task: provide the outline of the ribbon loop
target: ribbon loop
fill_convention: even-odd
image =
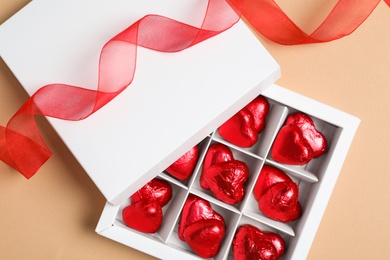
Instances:
[[[33,116],[39,115],[68,120],[82,120],[94,113],[118,95],[131,84],[135,74],[137,46],[140,46],[162,52],[174,52],[181,51],[210,38],[228,29],[238,21],[239,17],[229,6],[225,0],[210,0],[201,27],[197,28],[168,18],[156,15],[147,15],[111,39],[103,46],[100,56],[99,65],[98,86],[97,90],[90,90],[79,87],[62,84],[52,84],[42,87],[29,98],[10,120],[5,128],[0,125],[0,159],[17,170],[27,178],[31,178],[36,172],[50,157],[51,153],[42,139]]]
[[[335,40],[350,34],[369,16],[381,0],[339,0],[331,12],[323,22],[312,34],[308,35],[296,25],[289,18],[273,0],[209,0],[201,28],[194,27],[165,17],[154,15],[147,15],[108,41],[103,47],[100,54],[97,90],[90,90],[79,87],[62,84],[52,84],[42,87],[28,99],[9,121],[6,127],[0,126],[0,159],[23,174],[27,178],[32,177],[35,173],[50,157],[51,153],[42,139],[34,119],[35,114],[67,120],[83,120],[100,109],[127,88],[133,80],[136,66],[137,52],[137,47],[140,46],[162,52],[176,52],[181,51],[210,38],[228,29],[236,23],[240,16],[244,17],[257,31],[270,40],[284,45],[315,43],[325,42]],[[384,1],[390,6],[390,0]]]
[[[254,29],[265,37],[274,42],[285,45],[289,45],[315,43],[329,42],[343,37],[350,34],[358,28],[367,18],[372,12],[381,0],[339,0],[326,18],[312,34],[308,35],[293,22],[284,12],[274,0],[229,0],[232,6],[239,10],[242,15]],[[388,5],[390,0],[387,0]]]

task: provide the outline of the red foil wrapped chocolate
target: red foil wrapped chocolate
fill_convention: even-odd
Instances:
[[[288,116],[286,120],[286,125],[295,125],[300,128],[302,132],[304,137],[310,145],[313,151],[313,158],[318,158],[326,152],[327,148],[327,141],[323,134],[318,131],[315,127],[313,120],[307,115],[302,113],[293,113]]]
[[[204,258],[209,258],[215,256],[218,252],[225,234],[225,223],[223,217],[218,213],[213,210],[209,202],[197,196],[190,194],[185,203],[182,212],[179,225],[178,235],[181,240],[186,242],[192,248],[195,253]]]
[[[131,204],[123,209],[122,216],[125,225],[136,230],[147,233],[153,233],[157,232],[161,225],[163,218],[162,208],[172,199],[172,187],[167,181],[159,179],[153,179],[131,196]]]
[[[203,189],[210,190],[217,199],[229,204],[235,204],[241,201],[246,193],[244,187],[249,175],[249,169],[245,163],[234,159],[231,150],[223,144],[216,143],[211,145],[206,154],[200,179],[200,184]]]
[[[163,219],[163,215],[162,208],[158,202],[154,200],[149,201],[145,200],[142,200],[130,205],[123,209],[122,213],[122,217],[125,224],[129,227],[142,232],[149,233],[153,233],[157,232],[161,225]]]
[[[282,171],[270,165],[264,165],[256,182],[254,189],[253,194],[258,203],[259,210],[268,217],[275,220],[283,222],[289,222],[298,219],[301,215],[302,211],[300,203],[298,199],[299,193],[299,189],[296,183],[292,181],[290,177]]]
[[[269,104],[266,98],[259,96],[251,102],[218,128],[218,133],[226,140],[231,143],[241,147],[251,147],[256,143],[258,139],[258,135],[264,130],[267,116],[269,111]]]
[[[211,166],[218,163],[231,161],[234,160],[233,154],[229,148],[222,144],[216,143],[212,145],[211,145],[208,150],[204,159],[202,170],[202,173],[200,177],[200,184],[202,188],[208,190],[210,189],[205,178],[204,177],[203,172]]]
[[[155,200],[159,203],[161,207],[163,207],[171,200],[172,196],[172,187],[167,181],[160,179],[155,178],[150,181],[140,189],[131,196],[131,203],[135,203],[141,200],[152,201],[150,200]]]
[[[251,225],[247,224],[238,228],[232,243],[233,247],[233,256],[235,260],[269,260],[278,259],[284,254],[286,246],[284,241],[282,237],[276,233],[270,232],[262,232],[257,228]]]
[[[303,165],[309,163],[313,158],[317,158],[324,154],[327,150],[327,141],[324,135],[317,130],[312,119],[307,115],[298,112],[289,115],[286,120],[285,125],[280,130],[275,140],[271,151],[271,155],[274,160],[281,163],[295,165]]]
[[[189,178],[193,172],[197,162],[198,158],[198,147],[196,146],[182,156],[166,169],[166,173],[167,172],[174,177],[180,180],[185,180]]]

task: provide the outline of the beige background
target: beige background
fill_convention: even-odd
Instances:
[[[389,193],[390,177],[390,101],[390,8],[382,1],[370,17],[352,35],[330,43],[297,46],[280,46],[258,37],[282,67],[282,78],[277,82],[282,86],[357,116],[362,120],[307,259],[390,259],[390,197]],[[41,169],[35,177],[28,181],[6,165],[0,162],[0,259],[154,259],[149,256],[97,235],[94,231],[105,202],[103,197],[80,166],[45,120],[39,119],[43,136],[54,155]],[[319,0],[315,1],[297,0],[279,0],[278,2],[296,23],[309,32],[315,28],[327,14],[337,0]],[[0,58],[0,124],[4,125],[28,97],[24,90]],[[30,1],[27,0],[0,0],[0,24]]]

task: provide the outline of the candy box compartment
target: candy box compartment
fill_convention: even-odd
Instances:
[[[162,259],[200,259],[187,245],[178,238],[177,229],[182,208],[188,195],[193,194],[205,199],[210,202],[214,210],[224,217],[226,225],[226,233],[219,252],[213,259],[233,259],[231,245],[235,233],[238,227],[244,224],[252,224],[261,230],[275,232],[282,236],[287,245],[287,250],[282,259],[305,259],[308,253],[321,219],[360,120],[350,115],[273,84],[262,93],[268,100],[271,106],[264,132],[260,134],[258,142],[250,148],[241,148],[227,142],[214,131],[205,137],[198,145],[200,154],[197,165],[192,176],[186,181],[179,181],[163,171],[157,177],[166,180],[173,186],[174,196],[170,203],[164,207],[164,217],[162,227],[154,234],[145,234],[126,227],[122,219],[122,209],[130,204],[129,198],[117,206],[107,203],[105,207],[96,230],[99,234]],[[270,150],[274,140],[287,115],[297,111],[305,113],[312,118],[317,129],[324,134],[328,142],[328,149],[327,153],[303,166],[295,166],[285,165],[275,162],[270,156]],[[222,143],[226,145],[232,150],[234,158],[245,162],[250,170],[250,175],[245,187],[246,194],[242,202],[235,205],[230,205],[218,200],[208,191],[203,190],[199,184],[199,177],[204,157],[208,147],[214,143]],[[261,169],[264,164],[272,165],[284,171],[298,184],[300,192],[299,197],[303,212],[300,218],[292,222],[284,223],[273,220],[265,216],[258,210],[257,203],[253,196],[252,190]]]

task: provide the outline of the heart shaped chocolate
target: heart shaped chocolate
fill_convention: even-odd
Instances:
[[[262,169],[254,187],[253,194],[256,200],[258,201],[265,191],[273,185],[280,182],[292,182],[291,178],[286,174],[282,171],[277,168],[273,167],[269,165],[265,164],[262,168]]]
[[[235,260],[275,259],[279,259],[283,255],[285,251],[285,243],[281,236],[275,233],[269,232],[262,232],[257,228],[251,225],[247,224],[239,227],[236,233],[232,243],[233,247],[233,255]]]
[[[163,218],[162,207],[166,205],[172,198],[172,187],[167,181],[155,178],[149,182],[131,196],[131,204],[123,209],[122,216],[124,223],[129,227],[142,232],[151,233],[155,233],[160,228]]]
[[[198,148],[199,147],[195,146],[172,164],[166,169],[166,173],[167,172],[174,177],[180,180],[185,180],[189,178],[194,170],[195,167],[198,159]]]
[[[219,143],[215,143],[209,147],[204,160],[202,171],[200,178],[200,185],[203,189],[210,190],[216,198],[229,204],[235,204],[239,202],[243,199],[245,191],[244,190],[244,185],[248,178],[249,174],[249,169],[245,163],[234,159],[232,152],[227,146]]]
[[[308,163],[313,157],[313,151],[310,145],[304,137],[302,132],[300,128],[294,125],[284,125],[280,130],[276,138],[272,147],[271,154],[272,158],[276,161],[281,163],[295,165],[303,165]]]
[[[241,147],[250,147],[254,145],[258,140],[258,136],[263,130],[265,126],[266,118],[268,114],[269,110],[269,104],[266,98],[259,96],[251,102],[237,113],[218,128],[218,133],[226,140],[231,143]]]
[[[299,194],[298,186],[293,182],[280,182],[268,188],[260,198],[258,204],[260,211],[265,215],[275,220],[283,222],[289,222],[295,220],[301,216],[301,206],[298,200],[298,192]]]
[[[186,242],[194,251],[196,253],[202,257],[209,258],[217,254],[223,239],[225,232],[225,223],[223,217],[218,213],[213,210],[209,202],[197,196],[190,194],[187,199],[183,207],[178,230],[178,235],[181,240]]]
[[[204,178],[203,172],[209,168],[211,166],[217,163],[230,161],[234,160],[233,155],[231,151],[228,147],[224,145],[219,143],[215,143],[210,146],[205,156],[202,169],[202,173],[200,177],[200,186],[204,189],[208,190],[210,189],[205,179]]]
[[[248,178],[249,174],[249,170],[246,164],[240,161],[234,160],[232,161],[217,163],[208,168],[204,173],[204,180],[208,185],[211,191],[215,197],[224,202],[230,204],[235,204],[241,201],[245,194],[244,185]]]
[[[162,208],[159,203],[155,200],[151,200],[149,201],[145,200],[141,200],[124,208],[122,212],[122,217],[125,225],[136,230],[147,233],[154,233],[158,230],[161,225],[163,217]]]
[[[223,217],[218,213],[213,210],[209,202],[197,196],[190,194],[187,199],[183,207],[181,215],[178,232],[179,238],[185,242],[184,234],[184,230],[190,225],[200,220],[205,219],[214,219],[220,221],[224,223]]]
[[[324,154],[327,150],[327,141],[324,135],[317,130],[312,119],[306,115],[300,112],[291,114],[287,117],[285,125],[280,130],[275,140],[271,151],[271,155],[274,160],[281,163],[295,165],[304,165],[314,158],[316,158]]]
[[[163,207],[171,200],[172,196],[172,188],[170,184],[166,181],[161,179],[154,178],[156,179],[153,179],[136,192],[131,196],[131,200],[132,204],[137,202],[141,200],[147,200],[145,201],[155,200],[159,203],[161,207]]]
[[[282,171],[270,165],[264,165],[256,182],[253,193],[255,198],[258,202],[259,210],[266,216],[272,219],[283,222],[289,222],[295,220],[301,216],[302,209],[298,199],[299,193],[299,189],[296,183],[292,181],[290,177]]]
[[[327,141],[324,135],[316,129],[313,121],[307,114],[299,113],[294,113],[289,115],[286,120],[286,125],[294,125],[298,126],[301,130],[305,138],[310,145],[313,151],[313,158],[317,158],[325,153],[327,149]]]
[[[220,246],[225,234],[225,230],[224,223],[218,220],[214,219],[202,219],[188,226],[184,231],[184,236],[185,240],[189,246],[193,249],[195,253],[204,258],[208,258],[212,257],[218,253]]]
[[[268,114],[269,110],[269,104],[266,98],[262,96],[259,96],[256,98],[247,105],[246,108],[252,113],[254,121],[254,127],[258,133],[260,133],[264,130],[266,123],[266,118]]]

